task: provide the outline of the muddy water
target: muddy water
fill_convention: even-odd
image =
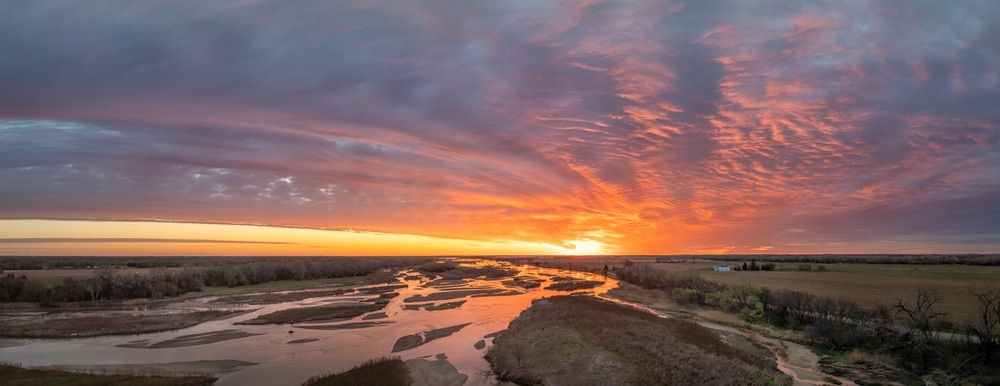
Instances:
[[[491,279],[481,278],[467,279],[448,285],[432,282],[436,278],[424,277],[420,280],[399,280],[407,287],[396,290],[400,295],[390,299],[384,310],[386,318],[363,320],[363,316],[333,323],[257,326],[233,324],[282,309],[340,303],[353,304],[378,297],[357,292],[267,305],[226,305],[212,302],[214,298],[203,298],[171,305],[170,309],[178,311],[229,307],[254,311],[180,330],[142,335],[72,339],[19,339],[26,345],[0,348],[0,361],[15,362],[27,366],[62,365],[110,365],[225,360],[236,360],[258,363],[218,375],[217,385],[299,385],[311,376],[344,370],[372,358],[397,354],[404,360],[445,354],[458,371],[469,376],[466,385],[489,385],[492,381],[481,374],[490,367],[483,357],[486,349],[478,349],[473,346],[487,335],[502,330],[536,299],[568,293],[543,289],[554,282],[553,277],[560,276],[605,282],[599,288],[581,291],[599,295],[617,286],[617,282],[597,275],[528,266],[503,266],[518,270],[517,276],[542,282],[539,288],[526,289],[502,284],[511,277]],[[195,346],[162,348],[128,348],[120,345],[142,346],[190,335],[212,333],[224,330],[238,330],[254,335]],[[399,337],[469,323],[452,335],[433,340],[419,347],[392,353],[393,347]],[[469,295],[447,300],[404,302],[417,295],[425,297],[445,292],[473,289],[516,291],[512,296],[483,296]],[[364,321],[389,322],[359,329],[325,330],[305,328],[310,326],[355,323]],[[430,303],[437,305],[465,300],[458,308],[432,311],[403,308],[407,305]],[[495,264],[470,260],[461,262],[466,265]]]

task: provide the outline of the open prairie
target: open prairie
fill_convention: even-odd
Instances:
[[[776,271],[749,271],[715,272],[708,268],[691,271],[707,279],[724,284],[731,284],[747,281],[761,287],[809,292],[818,296],[836,299],[845,298],[866,307],[874,307],[880,304],[889,304],[896,296],[912,297],[921,286],[936,289],[942,298],[941,305],[953,323],[962,324],[974,317],[975,305],[972,293],[981,287],[1000,284],[1000,267],[995,266],[874,264],[827,264],[824,271],[817,270],[821,264],[811,264],[811,271],[798,271],[798,264],[785,263],[779,265]],[[676,270],[677,263],[656,263],[655,267],[667,270]]]

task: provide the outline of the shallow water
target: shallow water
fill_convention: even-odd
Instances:
[[[383,311],[387,317],[368,321],[389,323],[359,329],[325,330],[302,328],[297,326],[326,325],[362,322],[363,315],[345,321],[288,325],[251,326],[233,324],[264,314],[290,308],[343,303],[353,304],[379,296],[354,293],[266,305],[236,305],[256,311],[175,331],[140,335],[70,339],[18,339],[28,344],[21,346],[0,348],[0,360],[29,366],[163,363],[205,360],[239,360],[259,363],[219,375],[218,385],[299,385],[313,375],[342,371],[369,359],[396,354],[404,360],[445,354],[458,371],[469,376],[466,385],[490,385],[492,381],[481,375],[490,367],[483,357],[487,349],[475,349],[474,344],[489,334],[502,330],[536,299],[569,293],[543,289],[554,283],[553,276],[603,281],[599,288],[577,291],[599,294],[617,286],[617,281],[586,273],[503,263],[498,264],[518,270],[518,275],[543,281],[540,288],[525,289],[502,284],[508,277],[493,279],[466,279],[456,285],[440,286],[429,285],[432,278],[425,277],[421,280],[399,280],[408,287],[396,290],[401,295],[390,299]],[[154,349],[117,347],[140,339],[155,343],[184,336],[234,329],[256,335],[202,345]],[[416,348],[392,353],[393,346],[399,337],[466,323],[470,324],[447,337],[439,338]],[[429,296],[443,292],[471,289],[497,289],[518,291],[514,296],[465,296],[445,300],[404,302],[415,295]],[[227,308],[207,297],[169,306],[176,310]],[[432,303],[438,305],[466,300],[457,308],[432,311],[405,309],[405,305]],[[461,260],[463,265],[481,265],[498,263],[476,260]]]

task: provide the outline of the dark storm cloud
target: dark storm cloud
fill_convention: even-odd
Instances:
[[[804,241],[848,243],[922,239],[949,245],[1000,234],[1000,22],[1000,6],[987,2],[674,2],[612,1],[572,2],[352,2],[262,1],[124,1],[0,2],[0,218],[118,219],[211,222],[370,230],[480,239],[512,239],[561,243],[584,237],[620,246],[620,252],[683,252],[728,245],[784,245]]]

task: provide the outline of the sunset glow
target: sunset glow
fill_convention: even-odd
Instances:
[[[1000,252],[1000,3],[674,1],[490,2],[353,2],[256,0],[240,2],[5,2],[0,14],[0,255],[64,254],[243,255],[424,255],[780,253],[917,253]]]

